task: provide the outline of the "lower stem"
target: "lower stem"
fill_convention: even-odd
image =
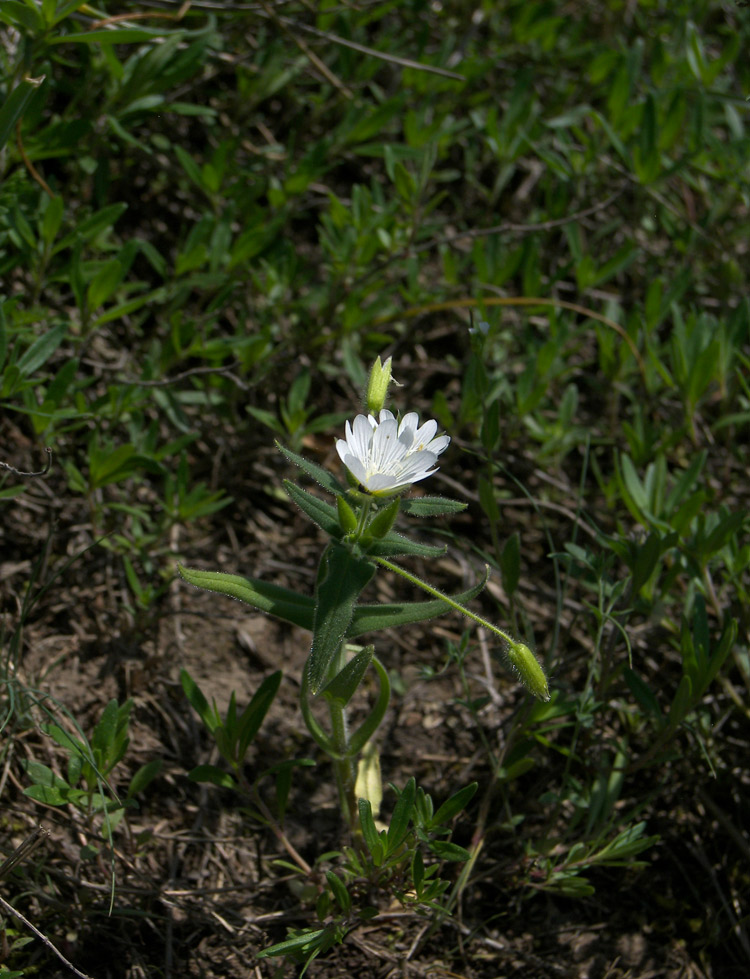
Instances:
[[[354,760],[349,754],[349,737],[346,707],[333,701],[328,704],[331,723],[331,739],[336,755],[332,758],[338,790],[342,816],[352,832],[355,830],[356,814],[355,795],[354,790],[356,773]],[[345,666],[345,643],[342,643],[331,665],[329,674],[332,678]]]
[[[348,746],[346,709],[336,705],[330,705],[330,713],[332,732],[332,739],[340,756],[333,759],[334,770],[339,794],[339,798],[342,815],[349,828],[354,832],[356,813],[354,794],[355,776],[355,768],[353,759],[346,754]]]

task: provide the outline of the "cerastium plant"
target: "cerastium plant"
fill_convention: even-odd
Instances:
[[[377,915],[379,895],[422,911],[441,909],[439,898],[449,884],[437,877],[440,861],[468,859],[469,853],[449,840],[450,822],[472,798],[477,784],[463,787],[435,811],[431,798],[410,778],[399,792],[388,828],[376,823],[380,799],[379,768],[371,739],[385,716],[391,694],[388,673],[372,646],[355,642],[362,635],[431,618],[455,609],[486,627],[504,647],[509,661],[533,696],[545,701],[550,698],[545,674],[529,647],[469,610],[465,604],[480,593],[488,577],[452,598],[392,561],[402,555],[438,557],[444,549],[414,541],[392,529],[399,513],[422,517],[461,512],[465,505],[442,497],[403,498],[410,486],[432,475],[451,438],[437,434],[437,421],[420,422],[415,411],[398,418],[384,406],[391,375],[391,361],[376,360],[371,372],[366,399],[368,414],[358,414],[335,444],[348,476],[346,486],[323,468],[279,445],[280,451],[335,498],[335,506],[287,480],[283,484],[291,500],[331,538],[322,552],[313,596],[237,575],[180,568],[181,576],[194,585],[231,596],[312,632],[312,644],[302,676],[300,702],[302,717],[312,737],[332,761],[343,818],[350,833],[350,843],[338,854],[337,870],[315,871],[294,849],[281,830],[294,761],[277,766],[249,785],[243,774],[243,758],[279,688],[280,672],[267,679],[239,718],[233,696],[226,719],[210,707],[190,676],[183,670],[183,688],[234,774],[203,765],[190,774],[193,778],[241,788],[250,795],[257,815],[273,825],[295,863],[286,867],[306,874],[317,896],[317,913],[324,925],[292,933],[290,938],[264,951],[261,955],[293,955],[307,962],[339,940],[359,921]],[[426,591],[429,599],[416,603],[360,604],[360,596],[381,567]],[[348,722],[347,707],[370,669],[374,671],[379,689],[365,719],[352,731]],[[276,777],[276,818],[258,790],[258,782],[269,775]],[[330,720],[326,728],[313,713],[313,702],[324,702]]]

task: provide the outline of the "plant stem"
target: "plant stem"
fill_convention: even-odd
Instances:
[[[354,795],[355,773],[354,761],[349,752],[349,738],[346,708],[335,701],[330,701],[328,705],[331,724],[331,739],[336,755],[332,758],[337,785],[342,815],[346,823],[353,832],[355,828],[356,810]],[[329,678],[333,678],[345,666],[346,654],[345,643],[342,642],[329,670]]]
[[[358,517],[358,524],[354,536],[355,540],[360,540],[366,530],[368,519],[372,504],[371,499],[367,498],[363,501]]]
[[[396,573],[434,597],[441,599],[454,609],[488,629],[499,637],[510,646],[516,645],[514,639],[506,632],[502,630],[484,618],[471,611],[441,591],[433,587],[419,577],[392,563],[383,558],[373,557],[374,561],[391,571]]]

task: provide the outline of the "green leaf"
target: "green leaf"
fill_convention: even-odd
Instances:
[[[424,861],[420,849],[417,847],[414,852],[411,871],[414,889],[418,897],[421,895],[424,878]]]
[[[668,719],[670,726],[675,727],[682,721],[689,712],[694,704],[693,691],[693,686],[690,676],[683,674],[674,696],[669,712]]]
[[[306,667],[307,680],[312,693],[316,694],[325,680],[330,664],[337,653],[352,619],[357,598],[375,573],[375,565],[338,544],[330,543],[322,554],[316,591],[312,646]]]
[[[54,806],[65,805],[68,801],[68,793],[56,787],[38,784],[35,784],[24,789],[24,795],[46,805]]]
[[[451,842],[434,840],[430,842],[429,849],[442,860],[465,862],[469,860],[471,855],[465,848]]]
[[[52,253],[54,255],[71,247],[77,240],[90,241],[95,238],[103,231],[112,228],[119,218],[127,209],[128,205],[124,203],[114,203],[103,208],[78,223],[73,231],[58,242]]]
[[[200,168],[189,153],[179,144],[175,144],[173,147],[175,153],[179,161],[186,173],[189,177],[201,191],[205,191],[205,188]]]
[[[78,740],[70,735],[56,724],[46,724],[41,726],[44,733],[52,737],[55,742],[72,754],[75,754],[88,760],[90,757],[90,748],[83,742]]]
[[[733,512],[723,514],[716,525],[711,531],[703,543],[703,552],[706,557],[711,557],[729,542],[740,530],[748,519],[748,510],[741,509]]]
[[[374,822],[372,814],[372,808],[369,800],[359,798],[358,803],[360,825],[365,843],[375,866],[378,867],[383,863],[384,851],[383,844]]]
[[[15,0],[3,0],[0,4],[0,20],[13,27],[23,28],[37,35],[43,31],[44,25],[38,12],[35,8]]]
[[[326,872],[326,878],[336,900],[340,907],[343,913],[347,913],[351,907],[351,897],[344,883],[331,869]]]
[[[275,776],[275,784],[278,821],[283,823],[290,789],[293,770],[298,767],[315,767],[316,762],[312,759],[304,758],[302,759],[290,759],[273,766],[261,773],[255,783],[266,777]]]
[[[297,454],[288,449],[277,441],[275,444],[278,450],[291,462],[300,468],[323,488],[334,495],[341,495],[346,493],[346,489],[329,471]]]
[[[314,601],[310,596],[305,596],[291,590],[264,582],[258,579],[251,579],[231,574],[193,569],[178,565],[178,572],[188,583],[207,590],[232,597],[299,627],[312,631],[313,623]]]
[[[374,541],[367,549],[367,553],[379,557],[390,557],[404,555],[414,555],[426,557],[440,557],[446,553],[447,547],[425,545],[411,540],[396,532],[390,532],[384,538]]]
[[[302,934],[273,945],[256,953],[256,958],[274,957],[307,950],[314,946],[325,934],[326,929],[314,929],[305,932]]]
[[[624,677],[627,685],[633,696],[637,702],[646,712],[650,714],[658,721],[662,721],[662,714],[657,700],[654,694],[642,678],[629,667],[625,667],[624,672]]]
[[[68,2],[62,4],[55,10],[54,17],[50,26],[54,26],[59,23],[72,13],[73,13],[80,9],[88,0],[68,0]]]
[[[387,834],[387,851],[390,855],[399,847],[408,834],[416,795],[416,781],[412,776],[400,793],[393,812]]]
[[[65,789],[70,787],[66,781],[57,775],[47,766],[33,760],[24,759],[21,763],[22,767],[35,784]]]
[[[112,45],[121,44],[139,43],[160,38],[165,36],[165,32],[139,28],[126,28],[106,29],[75,33],[55,35],[47,37],[46,44],[64,44],[71,43],[94,44],[108,44]]]
[[[322,500],[288,480],[284,478],[283,485],[285,490],[290,497],[308,517],[311,521],[318,525],[329,536],[335,539],[339,539],[342,533],[338,518],[338,511],[330,504]]]
[[[184,692],[189,702],[201,719],[207,730],[212,734],[221,724],[221,720],[215,707],[210,707],[205,697],[185,668],[180,671],[180,681]]]
[[[87,302],[89,310],[93,312],[105,303],[113,294],[121,283],[125,273],[123,265],[116,257],[106,263],[97,273],[89,284],[87,291]]]
[[[67,329],[66,325],[59,325],[46,332],[28,348],[18,362],[17,366],[23,377],[32,374],[48,360],[57,349],[66,335]]]
[[[136,771],[131,780],[127,792],[127,798],[130,799],[144,791],[148,786],[161,772],[163,765],[161,759],[155,759],[144,764]]]
[[[366,633],[413,623],[436,617],[452,610],[452,606],[442,599],[433,599],[422,602],[374,605],[358,605],[355,609],[352,622],[347,631],[346,638],[353,638]],[[489,577],[489,569],[485,568],[485,577],[465,592],[450,597],[459,604],[464,605],[475,598],[484,588]]]
[[[17,121],[21,118],[26,107],[31,97],[44,79],[43,77],[36,79],[22,79],[7,98],[0,109],[0,150],[5,146],[12,134]],[[5,8],[10,4],[4,4]],[[0,12],[0,20],[3,16]]]
[[[652,183],[658,176],[661,168],[658,144],[658,129],[656,107],[653,95],[649,93],[643,106],[641,121],[639,129],[639,141],[634,150],[633,157],[634,168],[639,181],[644,184]]]
[[[206,782],[224,788],[237,789],[237,784],[234,778],[229,774],[214,766],[208,765],[199,765],[188,773],[188,777],[191,781],[198,782]]]
[[[457,792],[442,804],[435,814],[431,822],[431,827],[437,827],[446,824],[457,814],[462,811],[473,797],[478,787],[478,782],[473,782]]]
[[[634,594],[639,594],[642,588],[648,581],[651,576],[662,553],[662,535],[654,529],[648,536],[644,542],[638,547],[635,561],[632,568],[632,589]]]
[[[59,232],[62,222],[64,210],[64,205],[62,197],[58,195],[48,200],[47,206],[42,219],[40,229],[40,234],[42,239],[47,246],[51,245]]]
[[[242,761],[248,746],[254,739],[278,691],[283,673],[279,670],[264,679],[240,718],[237,726],[238,736],[238,761]]]
[[[688,467],[682,474],[673,487],[665,500],[665,509],[667,513],[672,513],[694,487],[703,469],[708,455],[707,450],[702,450],[694,455]]]
[[[443,515],[460,513],[467,508],[467,504],[447,498],[445,497],[421,497],[401,500],[401,512],[420,517],[434,517]]]
[[[321,695],[325,697],[327,701],[338,704],[343,707],[347,705],[358,688],[372,660],[374,653],[374,645],[369,645],[358,652],[326,685],[321,691]]]
[[[107,704],[94,730],[91,740],[92,748],[101,751],[105,757],[112,746],[116,735],[118,720],[118,701],[113,697]]]

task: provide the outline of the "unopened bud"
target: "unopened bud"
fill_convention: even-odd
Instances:
[[[550,697],[547,679],[543,669],[534,654],[528,646],[519,642],[510,642],[508,648],[508,657],[512,666],[519,675],[524,685],[534,696],[543,701],[549,701]]]
[[[389,357],[383,366],[380,356],[378,356],[371,370],[366,397],[368,411],[372,414],[377,416],[384,407],[388,389],[391,379],[391,372],[392,358]]]

